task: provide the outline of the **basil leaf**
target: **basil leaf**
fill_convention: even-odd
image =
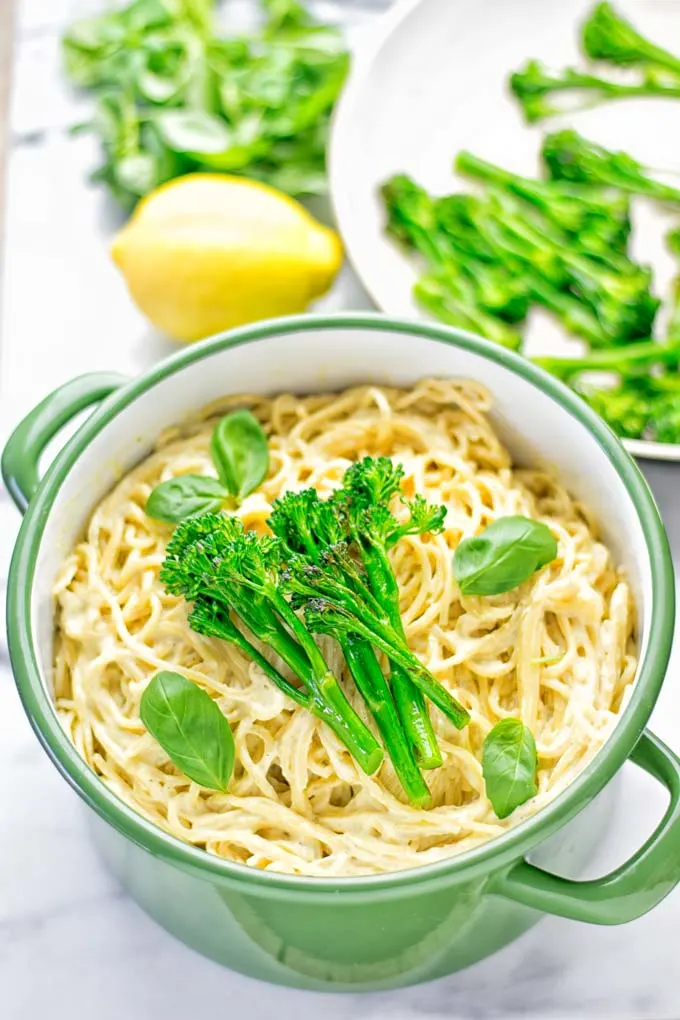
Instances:
[[[143,196],[158,184],[158,169],[155,157],[149,153],[139,152],[121,158],[114,167],[114,172],[117,183],[121,186],[137,196]]]
[[[207,693],[180,674],[164,671],[155,675],[143,692],[140,704],[140,716],[145,727],[168,755],[171,761],[190,779],[205,787],[222,791],[226,790],[234,766],[234,742],[229,724],[216,703]]]
[[[558,549],[556,541],[546,524],[518,515],[499,518],[486,528],[480,535],[461,541],[454,555],[454,573],[462,595],[494,595],[511,590],[526,580],[536,571],[556,558]]]
[[[176,523],[190,517],[209,512],[219,512],[229,494],[218,480],[212,477],[190,474],[185,474],[161,483],[151,492],[146,505],[146,513],[150,517],[171,523]]]
[[[258,487],[267,475],[269,460],[267,438],[258,420],[248,410],[239,410],[228,415],[219,421],[214,431],[211,442],[211,455],[221,481],[232,496],[240,500],[244,498]]]
[[[519,806],[537,794],[538,790],[536,775],[538,763],[535,741],[530,729],[517,719],[507,718],[496,724],[488,734],[483,744],[482,765],[487,795],[498,818],[505,819]]]
[[[140,73],[137,82],[137,88],[144,98],[155,104],[167,103],[173,99],[181,89],[183,82],[179,77],[164,76],[147,69]]]
[[[160,135],[167,146],[174,151],[181,153],[189,153],[197,155],[222,153],[230,146],[232,137],[226,122],[211,114],[198,110],[170,110],[158,115],[155,122]]]

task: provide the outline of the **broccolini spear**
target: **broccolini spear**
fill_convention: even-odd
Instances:
[[[582,137],[574,130],[566,129],[546,136],[542,146],[542,158],[551,179],[616,188],[622,191],[652,198],[665,203],[680,203],[680,190],[657,181],[648,176],[640,163],[625,152],[612,151]]]
[[[532,205],[550,222],[578,241],[586,251],[607,256],[612,250],[625,252],[631,228],[629,202],[626,196],[618,192],[570,182],[536,180],[520,176],[488,162],[467,151],[460,151],[455,162],[456,170],[481,182],[507,190]]]
[[[235,637],[232,613],[258,638],[279,655],[305,685],[311,711],[328,724],[366,773],[371,775],[379,766],[383,756],[377,740],[350,705],[312,636],[284,596],[281,577],[281,548],[276,539],[245,531],[239,520],[216,514],[206,514],[180,522],[168,546],[160,577],[168,592],[197,603],[189,618],[190,625],[199,632],[221,637],[242,647]]]
[[[494,197],[484,199],[468,195],[452,195],[437,201],[438,223],[461,251],[472,254],[480,259],[502,264],[528,290],[532,301],[541,305],[557,316],[568,331],[585,339],[593,346],[602,346],[610,343],[592,310],[565,290],[568,281],[554,247],[532,241],[504,230],[502,206]]]
[[[641,266],[613,252],[607,257],[592,258],[574,248],[566,234],[531,211],[525,211],[509,196],[501,197],[502,216],[500,220],[502,230],[522,243],[533,245],[535,250],[547,250],[552,252],[563,273],[567,287],[589,305],[600,327],[606,343],[622,343],[641,337],[649,336],[660,301],[649,292],[652,275],[649,268]],[[599,343],[591,337],[594,346],[602,346],[602,339]]]
[[[383,185],[382,192],[388,216],[387,231],[404,246],[417,251],[426,259],[432,269],[414,288],[415,298],[441,320],[460,327],[473,330],[493,341],[512,349],[521,347],[521,335],[505,323],[523,322],[528,310],[528,294],[521,278],[507,273],[504,268],[490,262],[477,260],[470,252],[462,253],[438,227],[435,200],[421,187],[407,175],[401,174],[393,177]]]
[[[632,379],[613,389],[582,389],[581,394],[619,437],[631,439],[643,439],[663,443],[680,443],[680,376],[663,375],[659,377],[651,376]]]
[[[458,278],[451,280],[449,273],[435,271],[422,276],[414,286],[413,293],[416,301],[442,322],[460,328],[472,331],[499,345],[516,351],[520,350],[522,343],[522,336],[504,321],[489,314],[475,304],[475,297],[472,286],[465,280]]]
[[[596,5],[582,27],[582,43],[585,54],[595,60],[605,61],[621,66],[629,67],[635,66],[646,72],[670,72],[673,77],[680,78],[680,59],[661,47],[651,42],[645,38],[607,2],[601,2]]]
[[[389,550],[407,534],[439,533],[444,526],[445,508],[440,506],[428,506],[420,496],[406,502],[408,517],[400,523],[390,511],[389,504],[400,492],[404,468],[386,457],[366,458],[348,468],[343,480],[343,488],[336,498],[343,501],[348,528],[355,542],[365,569],[371,591],[404,641],[406,637],[401,619],[398,584],[388,556]],[[392,660],[391,680],[393,692],[400,718],[421,765],[428,769],[438,767],[442,760],[423,694],[407,672]]]
[[[641,369],[646,370],[655,365],[675,366],[680,360],[680,336],[664,344],[650,340],[610,349],[595,351],[580,357],[539,356],[534,358],[534,362],[562,380],[571,381],[585,372],[616,372],[622,379],[639,378]]]
[[[363,581],[346,544],[340,543],[326,552],[323,567],[317,567],[300,558],[294,558],[289,561],[285,575],[286,590],[296,608],[304,610],[305,621],[311,631],[341,639],[348,635],[356,635],[382,651],[394,662],[408,672],[415,684],[446,716],[458,728],[463,728],[469,720],[469,714],[430,673],[409,648],[406,641],[392,624],[387,614]]]
[[[453,243],[471,245],[481,255],[484,250],[488,258],[503,262],[521,276],[531,291],[533,299],[555,313],[569,330],[585,338],[592,346],[601,347],[649,335],[659,303],[649,292],[651,272],[615,252],[606,257],[591,258],[574,249],[568,236],[529,207],[524,207],[510,194],[491,191],[485,200],[470,196],[454,196],[440,201],[440,222],[447,231]]]
[[[430,792],[420,772],[410,744],[402,727],[389,686],[371,645],[366,640],[350,633],[339,636],[339,643],[357,687],[373,715],[397,775],[411,803],[418,806],[427,806],[431,801]],[[327,552],[347,538],[343,509],[333,497],[323,501],[312,488],[298,492],[289,492],[275,502],[268,523],[274,533],[284,545],[288,558],[305,560],[318,567],[323,567]],[[442,763],[435,741],[434,746],[438,756],[437,765]],[[343,579],[351,588],[352,577]],[[419,690],[415,688],[415,694],[420,697]]]
[[[660,442],[680,442],[680,376],[676,373],[680,358],[680,336],[676,333],[675,338],[663,343],[648,341],[603,351],[596,351],[579,358],[537,357],[534,361],[576,389],[620,437],[631,439],[643,438]],[[617,375],[616,385],[596,389],[580,378],[590,372],[605,372]],[[666,368],[666,374],[651,374],[652,370]]]
[[[522,280],[508,273],[505,267],[483,259],[478,259],[470,250],[462,251],[440,227],[438,212],[440,200],[435,199],[407,175],[401,174],[393,177],[382,187],[388,213],[388,232],[407,247],[415,248],[436,268],[443,285],[449,283],[454,291],[454,281],[462,279],[464,300],[475,302],[484,312],[510,323],[519,323],[525,319],[529,308],[529,293]]]
[[[582,109],[609,100],[641,97],[680,98],[680,82],[665,84],[649,79],[637,84],[625,84],[609,81],[595,75],[572,68],[556,71],[549,70],[536,60],[529,60],[521,70],[512,74],[510,80],[511,90],[520,103],[526,120],[532,123],[566,112],[564,106],[549,101],[548,96],[561,93],[574,93],[582,99],[569,109]]]

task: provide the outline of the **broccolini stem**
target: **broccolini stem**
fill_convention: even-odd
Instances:
[[[379,649],[406,671],[423,694],[435,704],[457,728],[463,729],[469,721],[469,714],[438,680],[430,673],[391,625],[385,625],[378,618],[366,623],[355,614],[351,614],[351,631]],[[339,611],[341,618],[346,619],[345,611],[342,607]],[[310,614],[313,626],[316,609]],[[331,614],[335,611],[330,605],[327,611]]]
[[[351,706],[310,633],[283,596],[274,589],[269,594],[272,604],[301,646],[306,654],[309,664],[304,678],[312,699],[323,713],[323,718],[345,745],[362,769],[370,775],[379,767],[383,758],[383,752],[375,737]]]
[[[391,661],[391,685],[399,717],[421,767],[431,769],[441,766],[443,760],[422,691],[415,685],[408,673]],[[370,584],[374,594],[387,613],[392,625],[406,643],[406,639],[399,608],[399,590],[388,557],[377,547],[362,543],[363,558]]]
[[[672,363],[680,360],[680,340],[666,343],[658,343],[652,340],[629,344],[624,347],[596,351],[582,357],[569,358],[546,356],[534,357],[533,362],[562,379],[566,379],[586,371],[611,371],[627,374],[628,369],[654,364]]]
[[[411,803],[415,806],[426,807],[431,804],[430,792],[420,772],[408,739],[403,731],[390,689],[371,646],[361,639],[350,635],[341,644],[344,655],[357,687],[374,717],[397,776]]]
[[[479,180],[513,188],[517,186],[526,186],[530,187],[533,183],[502,168],[486,161],[468,151],[464,150],[458,153],[455,162],[455,170]],[[523,187],[520,193],[524,193]]]
[[[233,607],[250,631],[265,643],[269,645],[276,653],[290,668],[296,676],[306,682],[310,673],[311,667],[307,654],[298,642],[291,637],[268,606],[265,611],[256,612],[253,608],[248,606],[245,600],[239,600],[238,606]]]
[[[202,624],[200,628],[194,627],[201,633],[224,640],[235,645],[251,660],[255,662],[270,680],[288,697],[296,703],[310,711],[314,711],[314,706],[308,694],[303,690],[296,687],[285,678],[281,674],[248,640],[229,618],[226,612],[218,617],[214,616],[208,629]],[[190,626],[193,622],[190,614],[189,620]]]
[[[559,290],[553,285],[536,274],[531,276],[531,287],[534,298],[547,309],[557,316],[568,331],[587,340],[592,346],[597,348],[608,347],[611,343],[611,339],[606,336],[595,315],[577,299],[571,295]]]
[[[396,707],[401,723],[415,754],[419,765],[424,769],[430,770],[441,767],[443,760],[427,707],[426,700],[421,690],[416,686],[408,672],[391,661],[391,686]]]

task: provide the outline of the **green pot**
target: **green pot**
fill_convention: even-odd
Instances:
[[[90,808],[93,835],[102,855],[131,895],[168,930],[206,955],[248,975],[301,988],[352,990],[394,987],[438,977],[477,961],[518,936],[545,912],[592,923],[619,924],[642,915],[662,899],[680,879],[680,761],[645,728],[667,668],[674,622],[674,580],[667,540],[652,497],[635,464],[607,428],[575,394],[518,356],[460,331],[363,315],[285,320],[233,332],[191,347],[132,382],[104,373],[80,377],[52,393],[16,428],[3,455],[3,479],[24,516],[11,567],[8,594],[9,647],[17,686],[33,728],[55,765]],[[50,694],[53,626],[51,588],[59,564],[83,528],[90,511],[121,474],[145,456],[157,434],[227,392],[319,391],[367,381],[407,385],[428,374],[482,379],[495,395],[494,424],[517,458],[548,463],[598,515],[607,541],[627,568],[640,611],[641,631],[640,667],[630,702],[609,741],[571,786],[541,812],[486,845],[437,864],[378,877],[315,879],[268,874],[224,861],[182,843],[151,825],[121,802],[77,755],[58,722]],[[577,879],[605,832],[613,778],[628,759],[666,786],[671,798],[665,816],[643,847],[613,873],[592,882]],[[40,483],[37,463],[49,440],[80,411],[98,405],[58,455]]]

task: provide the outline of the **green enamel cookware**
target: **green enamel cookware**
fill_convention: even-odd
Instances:
[[[94,840],[108,865],[143,908],[188,945],[238,971],[273,982],[305,988],[336,990],[387,988],[435,978],[475,962],[517,937],[545,912],[599,925],[628,922],[654,907],[680,880],[680,761],[645,728],[668,666],[674,622],[674,581],[668,543],[650,492],[634,462],[607,428],[576,395],[520,357],[461,331],[367,315],[345,315],[329,318],[306,317],[262,324],[222,335],[186,349],[131,382],[112,374],[85,375],[61,386],[28,415],[11,436],[2,459],[4,481],[24,516],[11,567],[8,592],[8,636],[14,675],[28,717],[47,754],[88,807]],[[131,811],[82,761],[58,723],[51,695],[53,608],[51,589],[60,562],[79,536],[93,507],[127,469],[144,457],[162,428],[181,421],[225,393],[329,390],[368,381],[406,386],[425,376],[470,377],[484,382],[495,396],[494,424],[518,461],[547,464],[597,514],[606,540],[629,573],[640,615],[640,664],[632,696],[612,736],[580,776],[545,809],[487,844],[437,864],[381,876],[321,879],[276,875],[227,862],[176,840]],[[577,878],[605,835],[615,776],[628,759],[669,790],[667,813],[644,845],[615,871],[594,881]],[[39,459],[48,442],[79,413],[94,408],[39,481]]]

